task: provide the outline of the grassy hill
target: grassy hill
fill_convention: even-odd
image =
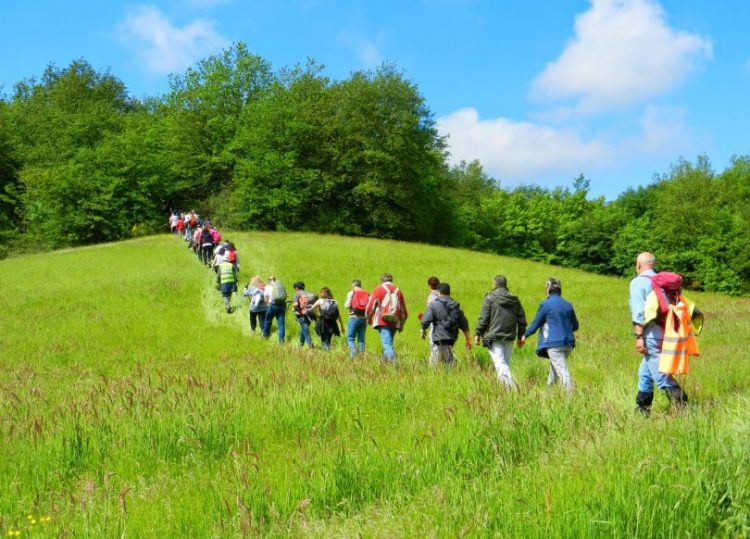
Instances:
[[[627,282],[503,257],[405,243],[299,234],[230,234],[240,250],[243,284],[252,274],[277,275],[289,287],[300,278],[314,291],[326,285],[341,299],[355,276],[371,289],[382,271],[392,271],[413,316],[395,343],[401,359],[397,369],[378,362],[378,335],[368,329],[368,357],[351,363],[341,341],[330,354],[297,348],[297,321],[288,316],[289,342],[284,347],[248,334],[247,302],[234,314],[226,315],[208,273],[176,238],[163,236],[0,261],[0,484],[0,531],[4,536],[143,537],[321,536],[521,536],[525,537],[746,536],[750,533],[750,360],[750,301],[705,294],[691,295],[706,313],[707,327],[700,341],[703,353],[684,382],[691,399],[687,412],[673,412],[660,397],[648,421],[633,412],[639,357],[634,353],[627,307]],[[427,277],[434,274],[451,284],[473,327],[482,298],[496,273],[504,273],[531,318],[543,296],[546,277],[561,277],[565,297],[575,304],[582,325],[571,364],[576,390],[572,398],[544,387],[548,364],[534,356],[535,337],[513,356],[512,369],[521,391],[507,394],[500,389],[485,349],[460,354],[458,368],[448,371],[426,367],[427,344],[420,340],[416,315],[424,307]]]

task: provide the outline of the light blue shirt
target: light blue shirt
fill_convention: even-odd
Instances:
[[[653,290],[650,277],[657,273],[652,269],[648,269],[637,276],[630,282],[630,294],[629,301],[633,324],[644,325],[644,311],[647,297]],[[650,323],[644,330],[644,337],[648,340],[663,340],[664,329],[656,323]]]

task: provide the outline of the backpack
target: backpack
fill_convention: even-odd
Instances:
[[[436,324],[444,329],[451,334],[457,333],[460,328],[460,306],[454,302],[449,303],[440,301],[442,302],[443,306],[444,315],[436,317]],[[435,305],[436,301],[431,305]]]
[[[399,295],[399,288],[394,287],[390,290],[387,286],[383,285],[383,287],[387,292],[380,303],[380,317],[383,321],[391,323],[399,323],[401,319],[401,307]]]
[[[332,299],[324,300],[324,301],[320,311],[321,318],[325,320],[331,320],[336,321],[339,317],[339,309],[336,301]]]
[[[360,316],[364,315],[368,304],[370,295],[367,291],[363,290],[357,290],[353,292],[350,304],[351,311],[355,314]]]
[[[254,313],[261,312],[265,310],[264,297],[264,292],[260,288],[256,288],[252,294],[250,300],[250,311]]]
[[[299,315],[304,316],[312,316],[311,310],[310,308],[316,300],[316,296],[310,292],[301,291],[298,296],[298,309]]]
[[[276,280],[271,285],[271,298],[273,303],[279,305],[285,305],[287,298],[287,293],[284,286],[280,281]]]
[[[230,250],[227,255],[226,260],[231,263],[236,263],[237,258],[236,251],[232,250]]]
[[[663,317],[669,312],[669,306],[677,304],[681,292],[683,279],[680,274],[669,272],[661,272],[649,277],[653,289],[657,297],[659,304],[659,312]]]

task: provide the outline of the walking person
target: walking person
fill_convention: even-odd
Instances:
[[[287,293],[284,286],[275,276],[270,276],[268,285],[264,288],[264,300],[267,305],[266,314],[263,323],[262,336],[266,339],[270,338],[271,327],[274,319],[276,319],[278,328],[278,343],[284,343],[285,337],[285,322]]]
[[[225,309],[228,314],[232,312],[231,303],[231,297],[234,292],[237,291],[237,275],[235,266],[226,260],[217,267],[217,287],[220,291],[224,300]]]
[[[519,299],[514,295],[510,293],[507,287],[507,279],[501,275],[497,275],[494,279],[494,288],[484,297],[475,333],[475,342],[478,346],[481,342],[488,349],[501,384],[509,388],[515,388],[515,383],[512,377],[509,364],[513,349],[514,342],[518,336],[518,348],[524,346],[519,337],[526,331],[527,323],[525,313]]]
[[[562,298],[562,289],[560,279],[550,278],[546,281],[545,288],[546,299],[540,304],[534,319],[521,337],[521,344],[525,344],[526,339],[532,335],[539,329],[540,331],[536,353],[539,357],[548,358],[550,362],[550,369],[546,385],[553,385],[559,381],[563,388],[568,392],[572,391],[572,380],[567,363],[567,359],[575,346],[575,339],[574,332],[578,330],[579,324],[572,304]]]
[[[393,276],[389,273],[384,273],[381,277],[382,284],[374,289],[368,302],[365,315],[373,327],[379,333],[383,350],[382,355],[383,361],[395,363],[397,358],[394,348],[394,342],[395,334],[402,331],[408,316],[407,308],[402,291],[393,284]]]
[[[434,366],[442,363],[447,366],[452,366],[454,362],[453,346],[459,335],[459,330],[464,333],[466,350],[471,350],[471,339],[468,322],[459,304],[450,295],[451,291],[449,283],[438,283],[437,288],[438,294],[437,298],[430,302],[421,321],[421,338],[426,339],[427,329],[430,328],[431,349],[430,366]]]
[[[252,277],[249,283],[243,290],[242,295],[250,299],[249,314],[250,331],[253,335],[257,328],[262,328],[268,306],[264,298],[265,284],[261,278],[257,275]]]
[[[201,232],[200,242],[201,250],[201,260],[206,266],[210,267],[213,257],[214,245],[215,245],[210,228],[205,224]]]
[[[361,281],[355,278],[352,282],[352,288],[347,294],[344,306],[348,310],[349,316],[347,326],[347,342],[349,349],[351,358],[354,358],[358,352],[361,353],[365,351],[365,337],[367,325],[367,318],[365,314],[370,296],[369,292],[363,289]]]
[[[310,348],[314,348],[310,332],[310,326],[314,321],[312,307],[317,298],[314,294],[306,291],[304,282],[298,281],[293,286],[295,293],[293,297],[292,304],[293,311],[300,326],[300,346],[307,344]]]
[[[341,336],[344,332],[344,327],[339,308],[337,303],[328,287],[323,287],[319,292],[319,298],[311,307],[312,312],[316,313],[317,317],[314,328],[315,333],[321,338],[322,346],[323,350],[330,350],[333,336]]]

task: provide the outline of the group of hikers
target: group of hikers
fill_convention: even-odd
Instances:
[[[286,317],[289,306],[300,327],[299,345],[314,348],[310,329],[318,336],[324,350],[330,350],[333,337],[345,335],[351,359],[364,352],[366,331],[369,324],[379,334],[384,362],[396,363],[397,357],[393,343],[397,334],[403,331],[408,315],[405,297],[391,273],[383,273],[371,293],[363,288],[361,280],[354,279],[342,305],[348,316],[346,326],[337,302],[328,286],[321,288],[317,294],[307,291],[304,281],[294,282],[291,300],[282,281],[271,275],[266,282],[258,275],[253,276],[240,294],[248,298],[250,333],[260,332],[263,338],[269,339],[276,320],[278,343],[285,343]],[[699,355],[695,337],[703,326],[703,314],[682,295],[682,278],[674,273],[654,271],[655,259],[651,253],[641,253],[636,260],[636,276],[630,284],[630,305],[637,352],[644,357],[638,372],[637,409],[645,415],[650,415],[655,385],[666,393],[671,402],[684,406],[688,396],[673,376],[688,373],[690,356]],[[562,297],[562,284],[558,278],[547,278],[544,287],[545,298],[539,305],[534,319],[528,324],[520,299],[509,291],[506,276],[496,275],[492,288],[484,297],[475,329],[473,343],[487,348],[500,382],[506,388],[518,387],[511,374],[510,361],[514,347],[522,348],[529,337],[539,332],[536,354],[549,360],[548,386],[558,384],[567,392],[573,391],[573,383],[568,365],[579,324],[573,305]],[[424,313],[418,315],[422,339],[430,339],[430,366],[455,364],[454,346],[462,332],[467,350],[473,348],[468,320],[459,303],[452,298],[450,285],[433,276],[427,279],[428,294]],[[233,242],[223,241],[216,228],[193,212],[169,217],[173,232],[185,240],[201,261],[216,272],[216,286],[223,296],[226,313],[232,313],[231,296],[238,291],[239,258]]]

